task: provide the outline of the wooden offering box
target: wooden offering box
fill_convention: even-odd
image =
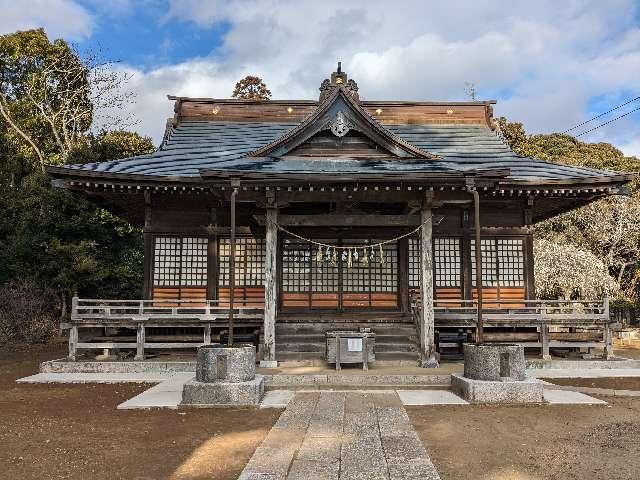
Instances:
[[[370,332],[342,331],[332,331],[326,333],[326,341],[327,363],[335,363],[337,370],[341,370],[341,363],[362,363],[363,370],[368,370],[368,362],[375,361],[375,355],[374,351],[375,343],[375,334]]]

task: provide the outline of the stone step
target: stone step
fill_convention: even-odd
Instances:
[[[279,352],[325,352],[325,345],[322,343],[282,343],[276,341],[276,351]]]
[[[401,328],[406,328],[415,330],[415,323],[399,322],[369,322],[371,323],[363,322],[303,322],[299,323],[291,322],[286,323],[278,322],[276,324],[276,329],[293,329],[291,330],[302,329],[319,331],[334,330],[343,328],[346,329],[357,329],[361,327],[378,329]]]
[[[376,354],[383,352],[416,352],[418,348],[414,345],[409,343],[377,343],[376,341],[375,350]]]
[[[323,334],[276,334],[276,343],[310,343],[325,344],[326,340],[326,336]],[[377,334],[375,339],[376,345],[394,343],[400,344],[404,343],[409,344],[417,344],[418,342],[417,336],[413,335],[408,336],[404,335],[395,335]]]
[[[276,325],[276,336],[283,335],[305,335],[324,336],[327,331],[340,329],[340,327],[330,328],[314,325],[300,324],[302,325],[290,326],[282,326]],[[371,326],[371,331],[379,335],[392,335],[409,337],[417,335],[416,328],[412,326],[385,325],[383,326]],[[347,325],[342,328],[345,330],[352,330],[353,328]]]
[[[376,352],[376,361],[386,361],[407,360],[416,361],[417,363],[418,357],[418,352]]]
[[[278,335],[276,332],[276,343],[314,343],[323,344],[326,342],[326,338],[324,334],[282,334]]]

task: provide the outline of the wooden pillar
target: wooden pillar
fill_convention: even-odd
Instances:
[[[230,200],[230,247],[229,270],[229,281],[230,291],[229,295],[228,336],[228,346],[232,346],[234,343],[234,330],[235,286],[235,266],[236,244],[236,200],[239,190],[240,182],[236,179],[231,179],[231,185],[233,189]]]
[[[277,236],[277,217],[278,211],[273,204],[273,197],[270,197],[271,205],[267,207],[266,220],[266,247],[265,270],[265,304],[264,309],[263,342],[263,358],[260,363],[260,367],[273,368],[278,367],[275,354],[275,329],[277,302],[277,247],[278,243]]]
[[[78,327],[74,325],[70,328],[69,337],[69,344],[68,361],[76,361],[76,355],[78,339]]]
[[[542,347],[541,346],[542,354],[542,358],[545,360],[549,360],[551,359],[549,347],[549,327],[546,323],[540,324],[540,339]]]
[[[438,366],[435,348],[434,311],[433,294],[434,290],[433,283],[433,258],[432,235],[432,196],[426,196],[421,212],[421,313],[420,337],[421,355],[420,365],[424,368],[432,368]]]
[[[138,323],[137,326],[136,345],[137,343],[136,354],[133,360],[139,361],[144,360],[145,356],[144,355],[145,333],[145,327],[143,323]]]
[[[609,359],[614,356],[613,347],[613,336],[611,326],[610,311],[609,300],[608,296],[604,298],[603,313],[604,320],[603,339],[605,341],[604,350],[604,359]]]
[[[474,223],[475,245],[475,255],[476,265],[475,272],[477,295],[477,317],[476,340],[476,344],[482,344],[484,335],[483,308],[483,294],[482,271],[482,259],[481,236],[480,207],[479,193],[475,187],[471,190],[474,200]]]
[[[207,228],[208,234],[207,257],[207,300],[218,300],[219,296],[218,291],[219,270],[218,247],[218,231],[217,212],[215,208],[210,208],[210,223]]]
[[[149,230],[151,226],[152,218],[152,213],[151,194],[148,190],[144,192],[145,205],[144,210],[145,216],[144,220],[143,239],[144,246],[143,269],[143,299],[151,299],[153,292],[153,272],[154,250],[154,241],[153,236]]]
[[[398,241],[398,281],[399,303],[401,310],[404,315],[409,314],[410,309],[409,296],[409,274],[408,269],[409,263],[408,238],[404,238]]]

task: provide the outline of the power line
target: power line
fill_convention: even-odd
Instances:
[[[640,95],[626,102],[611,109],[592,118],[586,121],[572,127],[562,132],[562,134],[569,132],[587,124],[597,119],[622,107],[640,99]]]
[[[612,119],[597,126],[591,129],[576,135],[575,136],[576,138],[591,132],[601,127],[611,123],[620,119],[636,111],[640,110],[640,106],[624,114]]]

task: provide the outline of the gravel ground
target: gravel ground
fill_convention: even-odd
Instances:
[[[179,411],[154,410],[150,411],[116,411],[116,405],[144,390],[149,386],[124,384],[114,385],[44,385],[16,384],[15,379],[35,373],[40,360],[63,357],[63,348],[47,347],[21,351],[0,350],[0,479],[140,479],[157,480],[236,479],[246,463],[277,419],[281,410],[219,409]]]
[[[640,468],[640,398],[606,398],[610,406],[565,406],[561,405],[520,407],[461,406],[451,407],[407,407],[412,423],[425,444],[431,458],[443,479],[470,480],[638,480]]]

